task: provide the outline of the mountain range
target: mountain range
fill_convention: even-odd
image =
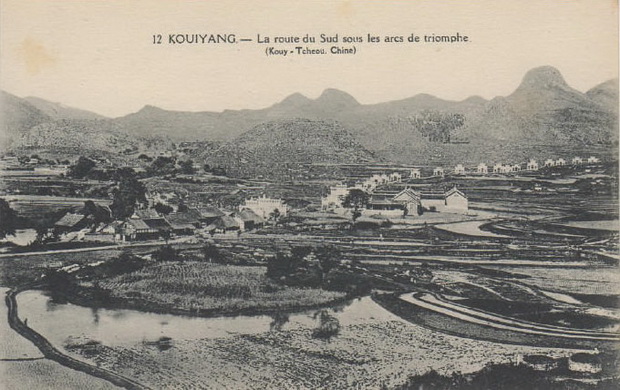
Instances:
[[[583,148],[589,145],[618,146],[618,80],[610,80],[582,93],[570,87],[556,68],[544,66],[527,71],[518,88],[510,95],[487,100],[476,96],[460,101],[448,101],[423,93],[406,99],[376,104],[363,105],[346,92],[328,88],[315,100],[296,93],[269,107],[257,110],[228,110],[221,112],[192,112],[170,111],[147,105],[137,112],[118,118],[109,118],[36,98],[19,98],[2,91],[3,137],[0,141],[4,148],[70,146],[85,150],[103,150],[116,153],[136,151],[165,146],[168,140],[179,141],[200,140],[222,143],[212,160],[238,164],[241,155],[278,154],[268,143],[283,137],[290,141],[287,150],[300,150],[288,156],[302,162],[338,162],[343,155],[359,161],[374,157],[396,162],[418,163],[422,160],[440,160],[446,157],[480,159],[479,151],[547,145],[554,147]],[[310,134],[321,142],[309,143],[303,134]],[[309,158],[313,154],[322,157]]]

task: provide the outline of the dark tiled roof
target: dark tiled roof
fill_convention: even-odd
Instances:
[[[207,218],[220,217],[225,215],[222,211],[215,207],[211,206],[203,206],[205,207],[200,207],[198,210],[203,218]]]
[[[86,216],[79,214],[71,213],[67,213],[59,220],[55,223],[55,226],[64,227],[74,227],[86,218]]]

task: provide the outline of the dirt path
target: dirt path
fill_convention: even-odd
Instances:
[[[55,361],[64,366],[108,381],[118,386],[133,390],[138,390],[147,389],[149,388],[133,380],[105,369],[99,367],[93,366],[65,355],[53,346],[50,342],[37,332],[30,328],[19,318],[16,297],[18,293],[24,290],[35,286],[21,287],[23,288],[12,289],[7,292],[5,300],[8,308],[8,320],[10,327],[22,336],[32,342],[43,354],[48,359]]]

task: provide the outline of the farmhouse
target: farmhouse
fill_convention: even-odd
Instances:
[[[244,205],[240,206],[240,210],[246,208],[251,210],[264,219],[268,219],[270,215],[277,209],[281,216],[286,216],[288,213],[288,208],[284,202],[280,199],[276,199],[268,198],[264,195],[260,198],[252,198],[246,200]]]
[[[592,156],[587,159],[588,164],[589,163],[599,163],[600,161],[600,159],[596,157]]]
[[[132,241],[153,239],[157,239],[167,234],[172,233],[172,228],[164,218],[158,215],[156,211],[152,209],[144,209],[142,210],[136,210],[133,215],[124,222],[120,228],[121,239],[124,241]]]
[[[239,224],[241,232],[242,231],[252,230],[264,226],[265,220],[251,210],[247,209],[244,209],[236,212],[232,215]]]
[[[188,209],[187,211],[183,212],[172,213],[164,218],[171,227],[172,231],[175,235],[192,235],[199,226],[200,228],[200,220],[201,216],[197,209]]]
[[[566,165],[566,161],[562,158],[560,158],[556,161],[555,165],[558,166],[562,166]]]
[[[439,177],[443,177],[445,175],[444,173],[444,169],[441,167],[436,167],[433,172],[433,176]]]
[[[504,166],[504,165],[500,163],[496,163],[493,168],[493,173],[501,173]]]
[[[212,223],[220,217],[226,215],[222,211],[217,208],[213,206],[203,206],[196,209],[200,215],[199,219],[202,225],[206,226]]]
[[[60,233],[66,233],[72,231],[77,231],[85,228],[89,226],[93,221],[90,217],[81,213],[67,212],[67,213],[56,222],[55,221],[54,228]]]
[[[421,197],[419,193],[410,188],[406,188],[395,195],[385,194],[376,194],[371,197],[366,208],[362,213],[364,215],[382,215],[390,217],[401,217],[407,215],[419,215],[421,206]]]
[[[583,159],[580,157],[574,157],[572,160],[572,164],[575,165],[579,165],[583,163]]]
[[[465,194],[455,187],[443,193],[423,193],[421,199],[421,205],[424,210],[431,211],[465,212],[468,210],[468,200]]]
[[[206,227],[206,231],[214,233],[224,233],[240,231],[241,229],[240,223],[234,217],[224,215],[224,216],[217,218],[213,223]]]
[[[421,177],[421,173],[419,169],[415,168],[410,170],[410,178],[413,179],[419,179]]]
[[[512,164],[511,171],[513,172],[517,172],[521,171],[521,167],[520,164],[514,164],[513,166]]]
[[[537,161],[533,159],[530,159],[526,166],[526,169],[529,171],[537,171],[539,168]]]
[[[551,159],[546,159],[548,160],[545,160],[544,166],[547,167],[551,167],[555,166],[555,161]]]
[[[477,167],[477,173],[480,174],[487,174],[488,172],[488,168],[486,164],[482,163],[480,163]]]
[[[459,175],[464,175],[466,171],[465,170],[464,166],[461,164],[457,164],[454,169],[454,174]]]
[[[464,193],[459,190],[455,187],[452,188],[445,193],[445,205],[447,209],[466,211],[468,210],[468,199]]]

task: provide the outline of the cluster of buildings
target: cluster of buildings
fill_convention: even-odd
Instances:
[[[330,187],[328,194],[321,199],[321,210],[344,214],[349,210],[343,203],[348,194],[353,190],[360,190],[368,194],[368,203],[359,211],[365,216],[381,215],[388,217],[397,217],[421,215],[425,211],[433,211],[466,212],[468,208],[468,201],[466,195],[455,187],[447,191],[422,193],[411,188],[406,188],[400,191],[378,191],[379,186],[403,181],[402,175],[398,173],[374,175],[370,178],[350,186],[344,184],[340,184]]]
[[[487,174],[490,172],[504,174],[524,171],[537,171],[540,167],[538,163],[535,159],[530,159],[525,165],[521,164],[506,164],[498,163],[491,167],[487,166],[485,163],[481,163],[470,173],[483,174]],[[593,164],[600,163],[600,159],[596,157],[592,156],[586,159],[579,157],[574,157],[571,161],[571,165]],[[556,160],[550,159],[545,160],[543,167],[550,167],[565,166],[569,164],[565,159],[561,158]],[[453,170],[453,175],[465,175],[467,172],[466,168],[461,164],[457,164]],[[445,170],[441,167],[436,167],[433,171],[433,177],[441,177],[445,176]],[[417,179],[421,177],[421,173],[419,169],[415,168],[410,171],[410,179]]]
[[[60,234],[70,237],[88,241],[131,241],[150,240],[183,236],[190,236],[199,232],[209,234],[242,232],[262,227],[266,221],[274,216],[283,217],[287,215],[288,209],[282,200],[269,198],[263,197],[249,199],[235,211],[225,210],[212,206],[196,207],[163,215],[151,208],[137,210],[128,218],[122,221],[113,221],[105,223],[97,222],[97,218],[84,208],[66,213],[54,224],[54,230]],[[111,212],[107,206],[99,206],[108,213],[106,219],[111,220]]]

